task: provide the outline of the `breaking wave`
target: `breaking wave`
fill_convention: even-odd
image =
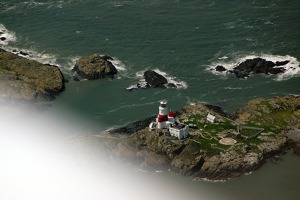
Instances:
[[[57,60],[56,55],[49,53],[41,52],[37,51],[34,47],[30,47],[29,49],[19,48],[10,46],[9,43],[17,41],[16,33],[5,28],[4,24],[0,24],[0,47],[5,50],[12,53],[17,55],[31,60],[35,60],[41,63],[46,64],[55,65],[59,67],[61,66],[56,62]]]
[[[46,64],[55,65],[59,67],[60,67],[60,64],[57,63],[57,59],[56,55],[50,53],[40,52],[37,51],[32,48],[33,49],[21,49],[13,47],[8,46],[4,48],[2,48],[9,52],[13,53],[17,55],[28,59],[37,61],[43,64]]]
[[[227,71],[223,72],[219,72],[215,70],[216,66],[220,65],[224,67],[225,69],[230,70],[237,66],[241,63],[248,59],[251,59],[259,57],[264,59],[268,61],[277,62],[289,60],[290,62],[283,66],[279,66],[284,68],[285,72],[281,74],[277,74],[274,80],[279,81],[286,80],[295,77],[300,76],[300,63],[296,58],[289,55],[282,56],[280,55],[275,55],[265,54],[257,55],[253,54],[253,55],[242,56],[237,58],[230,58],[230,56],[225,56],[219,57],[212,62],[207,68],[207,70],[216,75],[220,75],[225,76],[229,73]]]
[[[0,5],[2,6],[2,10],[1,8],[0,13],[11,13],[9,12],[17,13],[21,13],[25,11],[23,10],[30,10],[38,8],[38,9],[43,10],[54,8],[56,8],[60,9],[64,7],[69,4],[74,3],[83,3],[86,1],[74,0],[68,0],[50,1],[46,1],[48,2],[35,0],[31,0],[29,1],[25,1],[16,3],[16,2],[7,1],[0,3]]]
[[[14,32],[10,31],[7,29],[6,28],[3,24],[0,24],[0,46],[4,45],[2,46],[8,45],[9,42],[15,42],[17,39],[16,34]]]

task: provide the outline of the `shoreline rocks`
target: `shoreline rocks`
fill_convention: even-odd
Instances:
[[[109,56],[89,55],[91,56],[84,56],[77,60],[75,65],[73,69],[80,77],[85,78],[89,80],[103,79],[106,78],[114,78],[114,75],[117,74],[117,70],[115,67],[109,60],[113,59]],[[76,81],[80,79],[77,77],[75,77]]]
[[[27,59],[1,49],[0,50],[0,98],[7,100],[24,100],[28,101],[39,100],[52,100],[57,95],[64,90],[64,79],[63,75],[58,67],[52,65],[46,64],[42,64],[36,61]]]

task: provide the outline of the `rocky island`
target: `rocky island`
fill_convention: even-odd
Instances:
[[[152,87],[153,88],[175,88],[182,87],[182,84],[178,83],[176,83],[176,84],[169,81],[168,80],[166,77],[157,72],[153,70],[146,70],[143,74],[143,80],[142,78],[139,82],[128,87],[127,86],[127,90],[132,91],[139,89],[144,89]]]
[[[117,70],[114,65],[109,61],[114,59],[109,56],[92,55],[90,56],[84,56],[77,60],[73,69],[80,77],[90,80],[94,80],[102,78],[114,78],[114,75],[117,74]],[[73,80],[79,80],[79,78],[75,76]]]
[[[294,136],[300,138],[300,98],[293,96],[287,96],[268,99],[261,98],[252,100],[243,108],[238,110],[235,116],[231,116],[222,111],[219,107],[197,103],[185,106],[178,114],[177,120],[190,126],[188,138],[181,140],[170,136],[167,130],[149,130],[148,125],[154,117],[144,120],[136,122],[133,125],[108,131],[89,138],[90,141],[96,142],[98,147],[103,147],[103,152],[110,157],[120,158],[127,161],[138,163],[145,169],[171,169],[182,174],[197,178],[213,180],[225,180],[243,175],[257,169],[269,158],[273,158],[291,148],[294,144],[288,137],[289,133],[293,132]],[[217,120],[214,124],[206,120],[206,116],[209,114],[214,115]]]
[[[1,49],[0,50],[0,99],[11,100],[24,100],[28,101],[39,100],[50,100],[54,98],[58,94],[63,91],[64,87],[64,79],[63,75],[58,67],[48,64],[43,64],[36,61],[27,59]]]
[[[221,65],[215,66],[215,70],[219,72],[227,72],[233,74],[238,78],[240,79],[244,79],[248,77],[252,74],[260,74],[271,75],[269,74],[275,75],[284,73],[286,70],[285,66],[290,62],[289,60],[277,61],[276,62],[270,61],[267,60],[259,57],[258,57],[251,59],[247,59],[233,67],[232,71],[227,69],[223,66]]]

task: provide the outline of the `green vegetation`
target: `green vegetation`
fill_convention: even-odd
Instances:
[[[241,125],[244,126],[255,127],[259,130],[253,129],[249,129],[245,128],[241,130],[241,136],[238,135],[237,129],[237,125],[232,121],[228,119],[224,118],[220,119],[222,121],[218,123],[211,123],[207,121],[205,116],[197,114],[191,115],[186,119],[181,119],[180,121],[186,124],[193,124],[197,126],[196,130],[190,129],[191,133],[196,132],[190,139],[189,144],[198,149],[205,151],[208,156],[213,156],[225,151],[231,146],[218,143],[220,138],[225,137],[234,138],[237,142],[238,145],[247,145],[250,151],[258,153],[260,152],[257,145],[263,142],[256,137],[251,139],[246,139],[253,136],[262,131],[258,129],[262,129],[267,132],[277,130],[275,124],[270,124],[265,121],[258,118],[256,121],[252,121]],[[278,120],[283,120],[281,114],[278,114],[273,117]],[[264,103],[263,101],[264,106],[269,106],[269,104],[266,100]],[[288,116],[290,114],[287,110],[284,116]],[[274,137],[274,135],[270,135],[270,137]]]
[[[287,104],[281,104],[277,102],[266,100],[262,100],[256,102],[245,109],[237,121],[234,121],[227,118],[218,116],[219,123],[212,123],[207,121],[206,117],[206,113],[210,112],[209,110],[199,111],[197,114],[185,115],[178,119],[181,123],[192,126],[189,130],[190,134],[189,139],[182,141],[170,141],[165,145],[166,149],[178,149],[183,144],[187,146],[191,152],[191,156],[195,156],[195,152],[205,152],[208,157],[220,154],[221,152],[225,152],[233,146],[219,143],[219,140],[223,138],[231,138],[238,142],[234,145],[234,149],[244,155],[246,149],[247,152],[261,153],[258,147],[259,145],[268,141],[268,138],[272,140],[277,138],[292,118],[300,118],[294,115],[293,108]],[[151,138],[150,143],[157,143],[155,139]],[[239,125],[242,129],[237,130]],[[263,131],[264,134],[260,136]]]

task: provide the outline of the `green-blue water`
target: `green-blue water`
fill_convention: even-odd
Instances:
[[[260,56],[275,60],[293,59],[292,67],[299,68],[300,50],[300,2],[296,0],[267,0],[263,1],[249,0],[242,1],[214,0],[139,0],[125,1],[117,0],[113,1],[103,0],[63,0],[59,1],[47,0],[26,1],[12,0],[1,0],[0,5],[0,21],[11,34],[16,36],[16,40],[1,46],[7,49],[23,49],[32,53],[32,55],[58,64],[70,81],[66,85],[66,90],[53,102],[49,112],[56,113],[63,109],[71,113],[76,118],[83,118],[87,120],[81,124],[92,131],[98,131],[103,129],[128,123],[157,113],[157,102],[162,99],[168,99],[169,107],[176,110],[191,102],[197,101],[220,105],[229,112],[233,112],[255,97],[270,97],[291,94],[300,95],[299,81],[299,70],[291,74],[287,74],[282,78],[277,78],[273,76],[257,75],[244,80],[239,80],[231,75],[216,75],[207,69],[218,64],[228,65],[239,61],[247,56]],[[125,65],[125,70],[119,72],[117,79],[111,81],[105,80],[74,82],[71,77],[71,68],[77,56],[96,54],[106,54],[115,57]],[[138,81],[136,74],[146,69],[157,69],[187,84],[187,88],[177,89],[152,89],[129,92],[124,88]],[[246,187],[246,181],[235,187]],[[291,161],[299,166],[299,159]],[[290,187],[284,189],[288,194]],[[300,181],[292,180],[299,185]]]

